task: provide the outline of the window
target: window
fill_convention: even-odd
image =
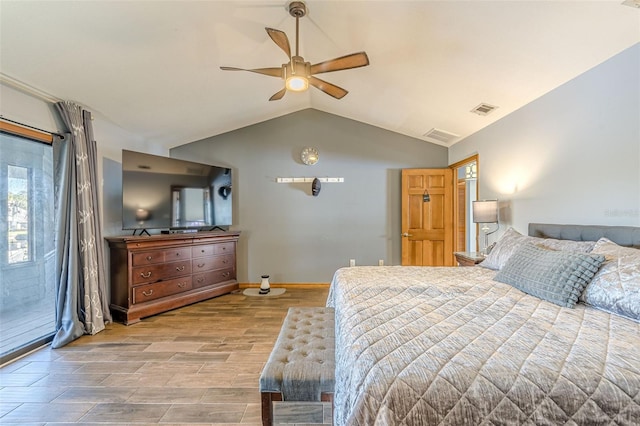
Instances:
[[[51,145],[0,132],[0,363],[12,358],[14,354],[18,354],[40,344],[55,332],[55,267],[53,157]]]
[[[30,242],[31,215],[30,208],[31,194],[30,187],[31,181],[30,176],[30,170],[26,167],[8,165],[7,172],[7,195],[8,249],[7,251],[9,264],[31,261]]]

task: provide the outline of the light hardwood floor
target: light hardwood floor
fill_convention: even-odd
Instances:
[[[324,306],[329,288],[289,288],[284,295],[275,297],[248,297],[239,293],[222,296],[145,319],[134,325],[109,324],[106,330],[94,336],[84,336],[66,347],[55,350],[46,347],[0,369],[0,425],[21,424],[43,425],[56,424],[140,424],[261,425],[261,416],[258,380],[262,368],[268,357],[288,308],[294,306]]]

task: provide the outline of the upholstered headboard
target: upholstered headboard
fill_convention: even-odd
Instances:
[[[640,227],[622,226],[579,225],[542,224],[538,223],[529,223],[528,235],[537,237],[579,241],[597,241],[600,237],[605,237],[620,245],[625,246],[640,248]]]

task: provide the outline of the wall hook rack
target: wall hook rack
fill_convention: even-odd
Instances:
[[[316,177],[276,177],[276,183],[312,183]],[[344,177],[319,177],[318,180],[322,183],[344,183]]]

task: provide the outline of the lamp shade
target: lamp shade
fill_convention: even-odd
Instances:
[[[149,219],[150,217],[150,213],[148,210],[141,208],[140,208],[136,210],[136,220],[141,221],[145,221]]]
[[[483,200],[481,201],[473,201],[473,223],[498,223],[498,200]]]

